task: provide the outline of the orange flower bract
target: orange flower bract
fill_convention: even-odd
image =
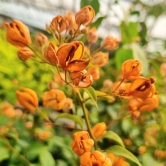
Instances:
[[[21,105],[25,107],[25,108],[31,112],[33,112],[38,106],[38,98],[35,92],[35,91],[32,90],[28,88],[21,88],[21,89],[16,91],[16,95],[17,99]]]
[[[90,138],[89,133],[86,131],[79,131],[81,132],[77,132],[73,134],[73,139],[74,139],[71,144],[72,149],[76,154],[80,156],[84,154],[85,152],[89,152],[93,146],[94,145],[94,141]]]
[[[94,137],[97,139],[101,138],[106,132],[107,127],[105,123],[103,122],[99,123],[98,123],[91,129]]]
[[[128,162],[127,163],[123,157],[118,157],[116,156],[112,153],[107,153],[108,158],[110,158],[113,163],[112,166],[130,166],[130,164]]]
[[[123,63],[121,69],[121,76],[123,79],[130,80],[138,78],[140,76],[142,68],[142,65],[140,61],[131,59],[129,60],[128,60],[124,62]]]
[[[50,63],[54,65],[57,65],[58,63],[58,59],[56,53],[57,49],[55,45],[53,43],[49,43],[49,46],[45,49],[44,54],[44,58]]]
[[[85,69],[89,63],[89,60],[83,60],[82,58],[84,54],[84,44],[80,41],[72,41],[74,42],[63,44],[61,45],[57,51],[57,54],[59,62],[60,67],[65,71],[69,71],[72,72],[77,71],[81,71]]]
[[[6,21],[5,25],[7,29],[6,34],[6,38],[8,42],[17,47],[24,47],[30,44],[31,43],[31,39],[29,30],[27,26],[20,21],[16,20],[14,20],[10,23],[7,23]]]
[[[43,96],[43,103],[44,107],[48,108],[52,108],[57,111],[61,110],[63,108],[66,98],[66,96],[63,91],[56,89],[51,89],[50,91],[46,91]]]
[[[111,160],[102,153],[100,151],[96,150],[96,151],[91,152],[93,153],[88,152],[84,153],[81,157],[80,162],[80,166],[112,166],[112,164]]]
[[[68,23],[64,17],[60,15],[59,15],[54,18],[53,19],[51,22],[50,26],[51,28],[59,33],[60,33],[67,29],[68,25]]]
[[[76,22],[78,25],[85,25],[85,26],[89,25],[92,21],[95,15],[94,9],[90,6],[88,6],[90,5],[86,6],[81,9],[79,9],[81,10],[77,12],[75,16]]]
[[[23,47],[19,49],[17,53],[20,60],[25,61],[26,61],[34,55],[34,52],[27,47]]]

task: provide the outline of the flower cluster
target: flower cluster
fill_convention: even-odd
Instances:
[[[48,32],[54,36],[55,42],[49,42],[47,37],[43,33],[38,33],[35,38],[34,44],[36,45],[38,49],[41,53],[41,55],[37,54],[31,47],[30,44],[33,43],[31,39],[28,27],[21,22],[17,20],[15,20],[10,23],[5,23],[7,31],[6,35],[7,41],[18,48],[18,56],[20,60],[25,61],[30,59],[55,66],[60,77],[64,82],[72,86],[84,88],[91,86],[94,81],[100,79],[99,67],[103,66],[107,63],[108,59],[108,53],[102,52],[102,49],[111,50],[115,49],[119,42],[118,40],[111,36],[106,37],[103,41],[100,48],[93,52],[91,52],[90,46],[98,40],[98,36],[96,28],[89,28],[88,26],[93,20],[95,13],[91,6],[86,6],[83,8],[74,15],[72,12],[66,14],[65,16],[59,15],[53,18],[50,24],[45,26]],[[82,41],[74,40],[83,34],[86,34],[89,45],[87,48]],[[65,77],[63,78],[62,73],[65,73]]]
[[[122,165],[126,166],[130,166],[130,164],[126,162],[124,158],[115,156],[113,153],[104,153],[98,150],[94,150],[91,152],[92,149],[94,145],[94,140],[92,139],[87,131],[81,131],[73,134],[73,140],[71,144],[72,149],[77,155],[81,156],[80,161],[80,166],[118,166]],[[101,139],[107,131],[106,132],[107,127],[105,123],[103,122],[99,123],[98,123],[91,129],[92,133],[93,136],[95,140]]]
[[[133,117],[137,117],[140,115],[140,111],[150,111],[154,109],[158,106],[159,102],[159,97],[155,89],[155,88],[154,84],[155,80],[153,77],[147,78],[141,76],[142,66],[141,62],[139,60],[131,59],[124,62],[123,63],[121,69],[121,81],[116,82],[112,87],[112,93],[116,96],[129,100],[128,107],[129,111],[130,110]]]

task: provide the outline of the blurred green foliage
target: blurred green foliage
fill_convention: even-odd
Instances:
[[[139,118],[133,120],[131,117],[123,119],[122,117],[128,112],[125,101],[118,98],[115,99],[115,102],[110,102],[107,100],[98,100],[96,104],[97,97],[92,88],[86,90],[86,93],[91,94],[91,102],[88,102],[87,106],[91,123],[94,125],[99,122],[105,122],[109,127],[110,132],[114,133],[103,138],[99,143],[103,150],[114,145],[124,144],[119,141],[119,137],[123,140],[125,147],[137,157],[143,166],[150,166],[148,165],[158,166],[166,163],[166,158],[154,155],[157,149],[166,152],[165,146],[166,142],[166,83],[160,69],[162,63],[166,62],[165,54],[159,50],[154,51],[148,50],[148,43],[159,41],[163,44],[161,50],[166,49],[166,40],[153,38],[147,31],[146,19],[152,16],[155,18],[155,23],[160,16],[164,14],[165,10],[165,2],[163,2],[152,5],[145,4],[138,0],[134,0],[127,20],[129,20],[133,15],[137,17],[137,21],[131,21],[122,20],[119,28],[122,40],[118,48],[114,51],[110,52],[110,59],[106,66],[101,69],[101,78],[93,84],[93,88],[97,90],[101,89],[103,85],[103,81],[108,78],[115,82],[120,72],[121,65],[125,60],[133,58],[139,59],[143,65],[143,75],[148,77],[153,76],[156,80],[155,85],[160,97],[160,103],[159,107],[151,112],[143,112]],[[0,165],[5,166],[56,166],[79,166],[79,159],[72,151],[70,146],[72,139],[73,130],[61,128],[56,126],[50,129],[46,127],[42,117],[37,114],[31,115],[25,112],[19,117],[13,118],[9,118],[1,113],[0,116]],[[21,87],[27,87],[36,91],[40,99],[47,88],[48,82],[54,78],[54,74],[48,64],[41,64],[31,61],[23,62],[18,59],[17,54],[17,49],[8,43],[5,38],[5,30],[0,29],[0,104],[3,105],[6,100],[14,106],[16,102],[15,91]],[[81,0],[81,7],[88,5],[92,5],[98,14],[100,6],[99,1],[93,0]],[[36,129],[43,131],[51,132],[54,135],[48,139],[44,140],[39,139],[36,135]],[[99,27],[105,16],[100,16],[91,26]],[[33,122],[33,128],[27,128],[28,122]],[[146,147],[146,152],[140,152],[140,146]],[[74,122],[78,122],[82,125],[81,119],[74,118]],[[77,113],[82,118],[82,113],[78,106]],[[52,110],[42,110],[48,115]],[[137,9],[138,5],[143,9],[144,13]],[[8,131],[4,138],[2,133]],[[62,89],[68,93],[67,89],[60,87]],[[135,163],[131,162],[131,166],[135,166]],[[42,106],[41,99],[40,106]]]

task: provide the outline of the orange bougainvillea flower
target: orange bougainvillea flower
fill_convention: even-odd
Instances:
[[[30,44],[31,43],[31,39],[29,30],[27,26],[21,22],[17,20],[13,20],[11,23],[7,23],[6,21],[5,25],[7,29],[6,36],[7,41],[13,45],[17,47],[24,47]]]
[[[60,15],[59,15],[54,18],[53,19],[51,22],[50,26],[51,28],[59,33],[60,33],[67,29],[68,25],[68,23],[64,17]]]
[[[47,36],[43,35],[45,34],[39,33],[38,33],[35,38],[35,43],[38,47],[42,47],[44,44],[48,42],[48,40]]]
[[[130,80],[138,78],[140,76],[142,68],[142,65],[140,61],[131,59],[129,60],[128,60],[124,62],[123,63],[121,69],[121,76],[123,79]]]
[[[131,111],[138,111],[136,110],[143,111],[150,111],[158,107],[159,103],[159,98],[158,94],[154,94],[152,97],[142,98],[144,99],[136,98],[131,99],[128,105],[128,109]]]
[[[88,73],[87,72],[86,70],[82,70],[84,71],[76,72],[72,72],[70,73],[70,77],[74,85],[81,88],[86,88],[92,85],[93,81],[93,80],[92,76]]]
[[[69,71],[73,72],[76,71],[81,71],[85,69],[89,63],[89,60],[83,60],[82,58],[84,54],[84,44],[80,41],[72,41],[74,42],[63,44],[61,45],[57,51],[57,55],[59,60],[60,67],[65,71]]]
[[[79,131],[81,132],[77,132],[73,134],[73,139],[74,139],[71,144],[72,149],[76,154],[80,156],[86,152],[89,152],[93,146],[94,144],[94,143],[93,139],[91,139],[88,132],[86,131]]]
[[[88,42],[93,43],[95,43],[98,39],[98,34],[96,28],[95,27],[90,29],[89,29],[87,33],[87,38]]]
[[[58,63],[58,59],[56,54],[57,48],[53,43],[49,43],[49,46],[45,49],[44,54],[44,58],[50,63],[54,65],[57,65]]]
[[[99,79],[100,78],[100,74],[99,69],[97,66],[96,66],[89,68],[87,71],[87,73],[91,75],[94,81]]]
[[[98,139],[102,138],[102,137],[106,132],[107,127],[105,123],[103,122],[99,123],[98,123],[91,129],[93,134],[94,138]]]
[[[107,153],[108,158],[110,158],[113,163],[112,166],[130,166],[130,164],[128,162],[127,163],[123,157],[118,157],[116,156],[112,153]]]
[[[76,29],[78,25],[77,25],[75,20],[75,16],[72,12],[68,12],[70,13],[67,13],[64,17],[68,23],[68,29],[71,30]]]
[[[28,88],[21,88],[21,89],[16,91],[16,95],[17,99],[21,105],[25,107],[25,108],[31,112],[33,112],[38,106],[38,98],[35,92],[35,91],[32,90]]]
[[[43,96],[43,103],[44,107],[48,108],[52,108],[57,111],[61,110],[63,108],[66,98],[66,96],[63,91],[56,89],[51,89],[50,91],[46,91]]]
[[[112,50],[116,48],[120,41],[115,38],[112,36],[107,36],[104,40],[102,46],[104,48],[107,50]]]
[[[129,94],[127,95],[132,96],[135,98],[143,98],[152,97],[155,92],[155,87],[153,83],[155,82],[154,78],[147,78],[142,77],[135,79],[131,84],[131,85],[129,89]]]
[[[95,13],[92,7],[88,5],[89,6],[86,6],[81,9],[79,9],[81,10],[77,12],[75,16],[76,22],[79,26],[82,25],[86,26],[90,24],[92,21],[95,15]]]
[[[34,55],[34,52],[27,47],[23,47],[19,49],[17,53],[20,60],[25,61],[26,61]]]
[[[80,166],[112,166],[112,164],[111,160],[102,153],[100,151],[96,150],[96,151],[91,152],[93,153],[88,152],[84,153],[81,157],[80,162]]]
[[[95,65],[102,67],[103,66],[108,62],[109,58],[109,54],[107,53],[101,52],[97,52],[97,53],[93,55],[92,59],[92,63]]]
[[[66,98],[65,102],[62,109],[64,112],[69,112],[73,107],[73,100],[70,98]]]

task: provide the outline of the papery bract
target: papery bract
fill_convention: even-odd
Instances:
[[[79,9],[81,10],[77,12],[75,16],[76,22],[78,25],[85,25],[85,26],[89,25],[92,21],[95,15],[95,13],[92,7],[88,5],[89,6],[86,6],[81,9]]]
[[[122,79],[129,80],[135,79],[139,77],[141,73],[142,69],[142,65],[140,61],[139,60],[135,60],[132,59],[128,60],[124,62],[123,63],[121,69],[121,75]]]
[[[29,30],[27,26],[20,21],[16,20],[14,20],[10,23],[7,23],[6,21],[5,25],[7,29],[6,34],[6,38],[8,42],[17,47],[24,47],[30,44],[31,43],[31,39]]]
[[[151,111],[157,107],[158,107],[159,103],[159,98],[158,94],[154,94],[152,97],[142,98],[144,99],[136,98],[131,99],[128,105],[128,109],[131,111],[137,111],[135,110],[144,111]]]
[[[92,59],[92,63],[95,65],[102,67],[103,66],[108,62],[109,58],[109,54],[106,52],[107,53],[101,52],[97,52],[97,53],[93,55]]]
[[[87,60],[83,60],[82,58],[84,54],[84,44],[80,41],[72,41],[74,42],[63,44],[61,45],[57,51],[57,55],[59,60],[60,67],[65,71],[70,71],[72,72],[77,71],[81,71],[85,69],[89,63],[89,59]]]
[[[113,162],[112,166],[129,166],[131,165],[127,162],[125,160],[123,157],[118,157],[116,156],[112,153],[107,153],[108,158],[112,159],[111,160],[112,162],[113,160]]]
[[[99,68],[95,66],[96,67],[92,67],[87,70],[87,73],[91,75],[94,81],[99,79],[100,77],[100,75]]]
[[[50,63],[54,65],[58,65],[58,58],[56,54],[57,48],[53,43],[49,43],[49,45],[44,51],[44,58]]]
[[[81,157],[80,162],[80,166],[112,166],[112,163],[110,159],[102,153],[100,151],[96,150],[91,153],[89,152],[84,153]]]
[[[89,152],[93,146],[94,144],[94,143],[93,139],[91,139],[88,132],[86,131],[80,131],[73,134],[73,139],[74,139],[71,144],[72,149],[76,154],[80,156],[86,152]]]
[[[38,33],[35,38],[35,43],[38,47],[42,47],[44,44],[48,42],[48,40],[47,36],[41,33]]]
[[[35,92],[35,91],[32,90],[28,88],[21,88],[21,89],[16,91],[16,95],[17,99],[21,105],[25,107],[25,108],[31,112],[33,112],[38,106],[38,98]]]
[[[85,88],[91,86],[93,82],[93,80],[92,76],[88,73],[87,72],[86,70],[82,70],[84,71],[76,72],[72,72],[70,73],[70,77],[74,85],[81,88]]]
[[[91,130],[93,134],[94,138],[98,139],[101,138],[102,138],[102,137],[106,132],[107,127],[105,123],[103,122],[99,123],[97,123]]]
[[[59,33],[60,33],[67,29],[68,27],[68,23],[64,17],[60,15],[59,15],[54,18],[53,19],[51,22],[50,26],[51,28]]]
[[[57,111],[61,110],[63,108],[66,98],[66,96],[63,91],[56,89],[51,89],[50,91],[46,91],[43,96],[43,103],[44,107],[48,108],[52,108]]]
[[[107,50],[112,50],[116,48],[120,41],[115,38],[112,36],[107,36],[104,40],[102,46],[104,48]]]
[[[93,43],[95,43],[98,39],[98,34],[96,28],[95,27],[90,29],[89,29],[87,33],[87,38],[88,42]]]
[[[27,47],[23,47],[19,49],[17,53],[18,56],[20,60],[25,61],[26,61],[34,55],[34,52]]]
[[[67,13],[64,17],[68,23],[68,29],[71,30],[76,29],[78,25],[77,25],[75,20],[75,16],[72,12],[68,12],[70,13]]]
[[[148,78],[140,77],[136,79],[131,83],[131,85],[129,90],[129,94],[127,95],[132,96],[135,98],[143,98],[152,97],[155,92],[155,87],[153,83],[156,81],[152,78]]]

